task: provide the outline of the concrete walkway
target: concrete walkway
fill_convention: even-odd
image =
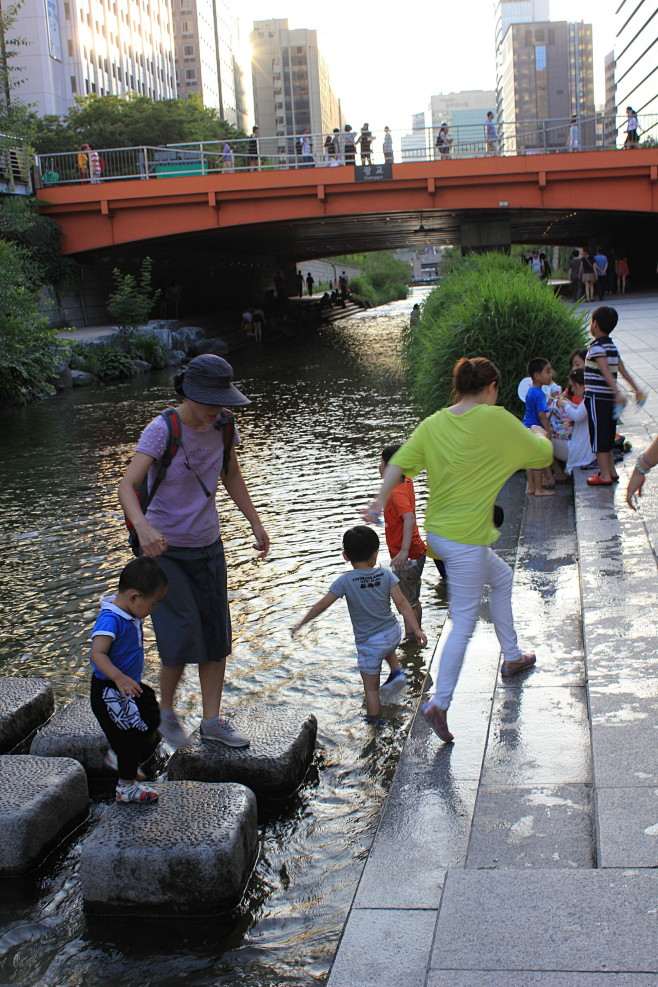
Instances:
[[[574,488],[559,488],[556,498],[536,500],[517,493],[523,516],[515,569],[514,604],[520,643],[538,652],[537,667],[509,682],[497,675],[497,642],[486,616],[486,602],[448,718],[456,743],[444,746],[417,713],[377,832],[356,893],[327,987],[649,987],[658,985],[658,592],[658,471],[647,479],[641,511],[635,515],[625,504],[626,483],[637,454],[658,431],[658,298],[630,296],[610,299],[621,315],[615,335],[626,366],[651,392],[645,409],[629,408],[622,430],[635,447],[620,468],[621,482],[613,488],[589,488],[583,471],[576,474]],[[440,646],[435,651],[428,677],[428,690],[436,676]]]

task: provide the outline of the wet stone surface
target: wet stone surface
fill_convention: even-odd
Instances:
[[[0,754],[8,753],[28,739],[31,733],[45,722],[52,715],[54,708],[54,694],[52,686],[46,679],[34,678],[0,677]]]
[[[227,912],[239,904],[257,857],[258,833],[256,797],[249,789],[237,784],[205,784],[188,781],[158,783],[159,802],[149,806],[115,804],[107,808],[99,825],[89,834],[82,847],[80,877],[85,908],[90,911],[109,914],[142,914],[199,915]]]
[[[99,725],[91,709],[88,699],[78,699],[58,710],[47,725],[40,730],[32,741],[30,753],[44,757],[59,757],[66,756],[74,758],[81,763],[90,778],[116,778],[116,773],[105,766],[104,757],[108,749],[108,742]],[[153,733],[149,739],[144,760],[148,759],[158,748],[159,734]]]
[[[33,867],[58,840],[76,826],[88,813],[88,791],[86,778],[82,767],[74,760],[67,758],[42,758],[29,755],[0,755],[0,874],[22,873]]]
[[[168,769],[168,777],[172,780],[184,779],[209,782],[236,782],[247,786],[261,799],[283,799],[294,793],[303,782],[313,757],[317,733],[317,721],[313,713],[303,719],[291,711],[287,712],[272,708],[255,706],[250,708],[248,714],[241,712],[230,714],[232,723],[251,738],[249,748],[231,748],[219,742],[205,739],[196,730],[187,747],[178,749],[172,757]]]
[[[596,794],[600,847],[600,867],[605,868],[658,868],[658,788],[599,788]]]

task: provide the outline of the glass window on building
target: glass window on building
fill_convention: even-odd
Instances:
[[[546,45],[537,45],[535,48],[535,70],[539,72],[546,70]]]

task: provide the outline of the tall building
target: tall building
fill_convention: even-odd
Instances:
[[[25,81],[16,94],[25,103],[31,103],[39,114],[65,115],[74,103],[76,95],[125,95],[135,93],[157,99],[174,97],[176,93],[174,65],[174,43],[170,4],[162,0],[150,3],[122,2],[118,0],[24,0],[15,23],[15,33],[25,38],[28,44],[21,53]]]
[[[602,138],[604,147],[614,147],[617,139],[616,112],[617,114],[615,72],[616,64],[614,50],[605,55],[605,98],[603,122],[603,133]]]
[[[499,122],[503,122],[502,109],[502,43],[508,28],[513,24],[549,20],[549,0],[495,0],[494,23],[495,48],[496,56],[496,89],[497,99],[496,114]]]
[[[654,114],[654,121],[639,121],[641,130],[647,136],[658,140],[658,125],[655,118],[658,113],[658,19],[654,0],[621,0],[616,9],[617,38],[615,48],[616,66],[615,73],[617,93],[616,103],[621,113],[625,113],[626,106],[630,106],[640,115]]]
[[[416,160],[425,160],[427,156],[429,143],[429,137],[425,127],[425,114],[421,112],[412,115],[412,132],[401,136],[401,157],[403,161]]]
[[[563,22],[539,22],[510,25],[502,41],[502,118],[504,122],[503,138],[506,148],[518,151],[538,151],[566,146],[570,119],[576,115],[580,126],[580,143],[582,148],[595,146],[596,134],[593,70],[592,25]]]
[[[246,99],[247,81],[244,77],[249,74],[249,58],[244,41],[245,35],[234,12],[232,0],[175,0],[173,10],[176,57],[176,74],[178,94],[183,98],[194,94],[199,96],[205,106],[217,109],[221,117],[236,126],[246,129],[251,103]]]
[[[442,124],[447,122],[452,142],[451,157],[470,156],[482,149],[484,142],[484,122],[488,111],[495,112],[496,91],[473,90],[431,96],[429,110],[432,146],[434,146]]]
[[[331,88],[327,65],[318,48],[317,34],[316,30],[302,29],[289,30],[287,18],[254,22],[251,38],[252,50],[252,70],[255,120],[258,126],[264,155],[295,155],[294,137],[306,130],[313,135],[327,134],[341,125],[340,105]],[[314,152],[320,155],[322,141],[319,135],[314,142]]]

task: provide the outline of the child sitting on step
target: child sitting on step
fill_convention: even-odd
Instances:
[[[141,680],[144,661],[142,622],[155,608],[167,592],[167,578],[162,568],[151,558],[141,556],[127,564],[120,575],[117,595],[102,598],[100,614],[92,631],[92,644],[90,660],[93,670],[90,699],[92,709],[111,747],[105,763],[118,769],[119,778],[116,790],[116,801],[122,803],[152,804],[158,800],[158,792],[139,783],[139,764],[150,737],[160,724],[159,707],[153,690]]]

